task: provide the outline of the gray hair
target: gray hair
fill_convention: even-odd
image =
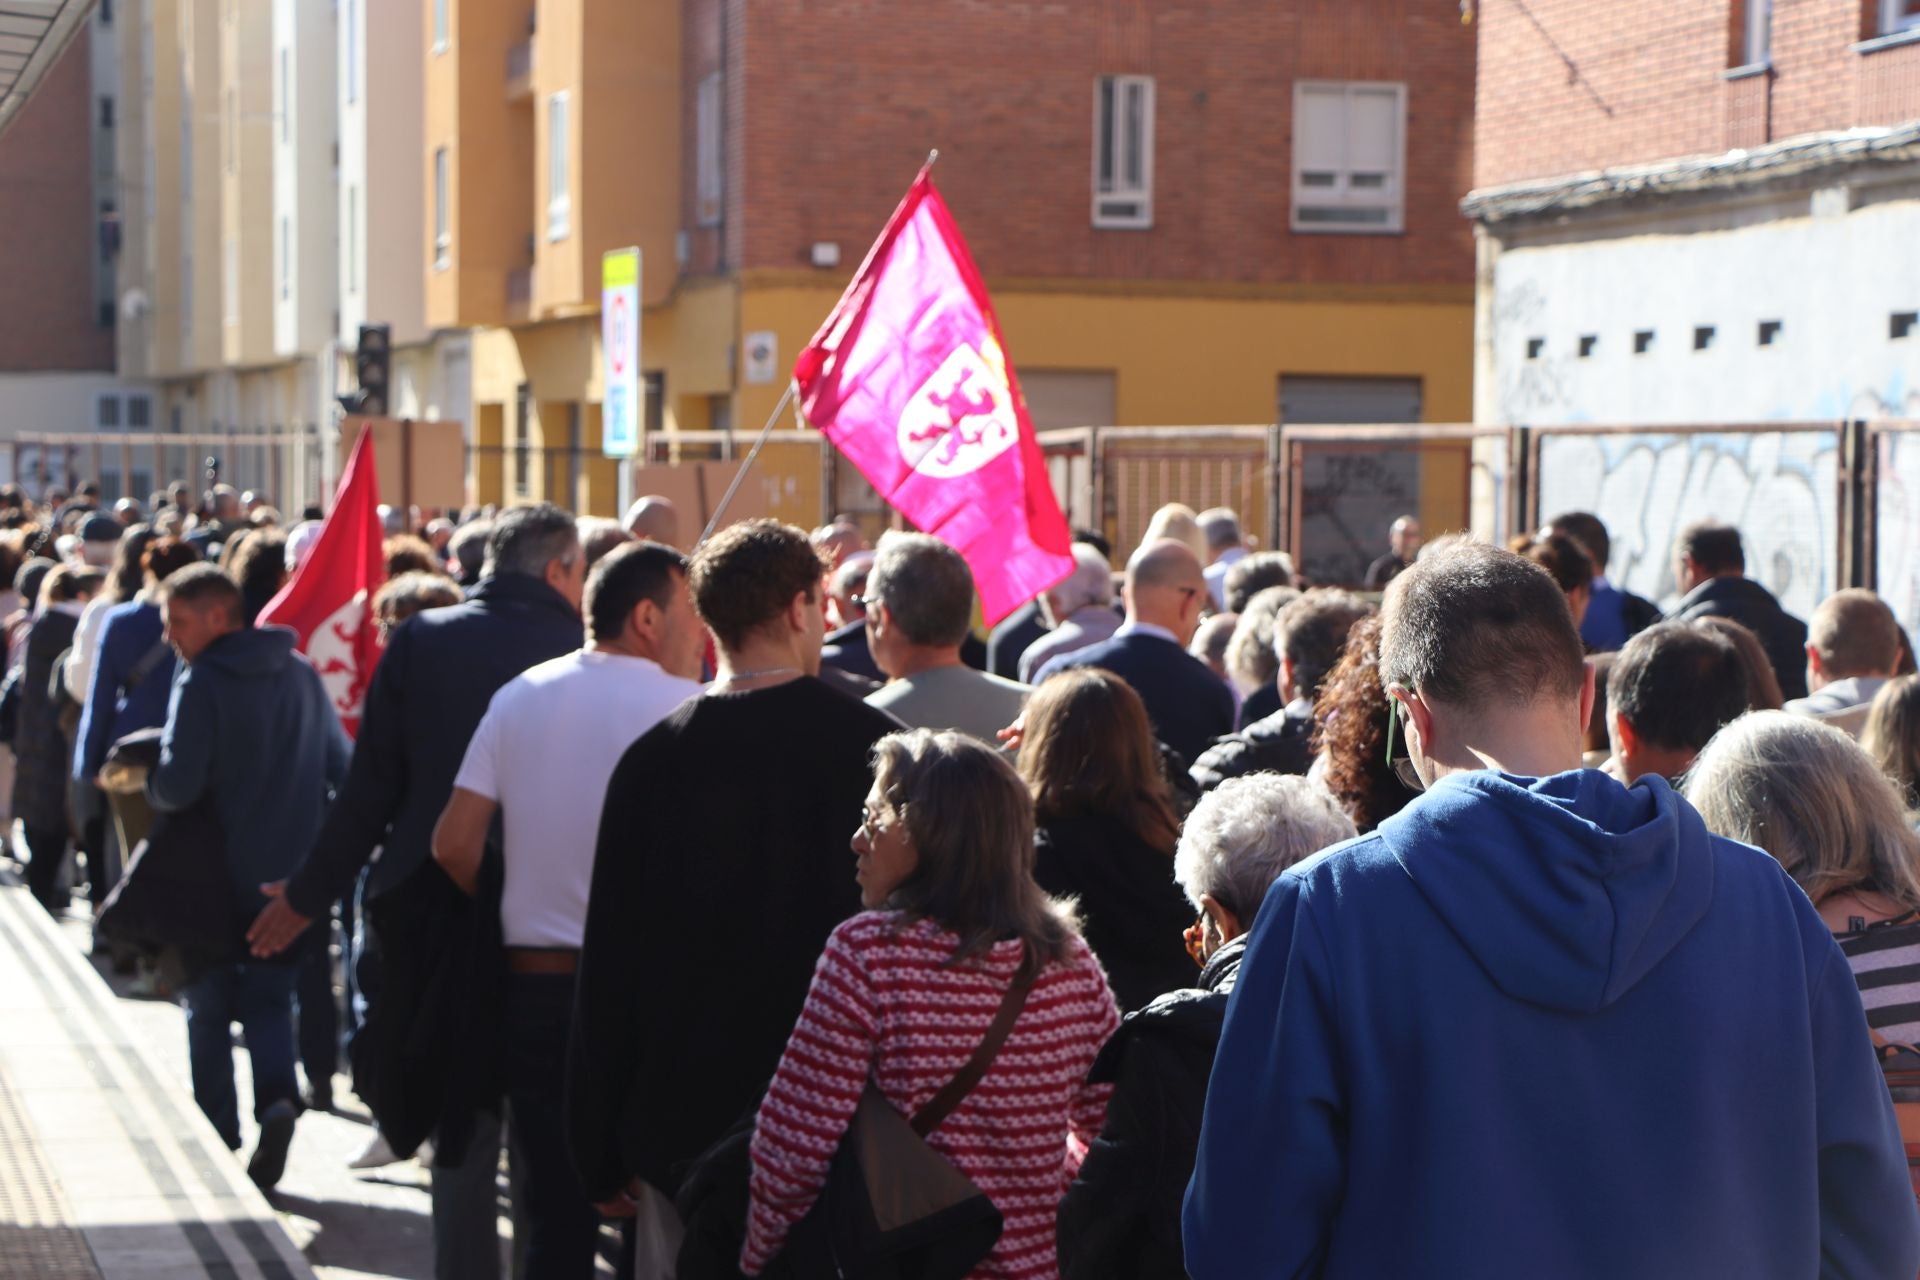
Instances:
[[[1216,507],[1201,512],[1197,518],[1197,522],[1206,540],[1209,551],[1242,544],[1244,537],[1237,513],[1226,507]]]
[[[865,596],[884,605],[904,637],[914,645],[951,646],[963,643],[971,622],[974,588],[970,570],[958,551],[928,534],[889,531],[881,537],[868,577]]]
[[[548,565],[557,560],[568,566],[583,552],[574,516],[554,504],[544,503],[508,509],[495,519],[489,532],[483,573],[487,577],[513,573],[542,578]]]
[[[1835,727],[1782,711],[1758,711],[1734,720],[1711,739],[1684,780],[1683,792],[1715,833],[1762,848],[1776,859],[1816,904],[1831,895],[1860,889],[1885,895],[1909,909],[1920,909],[1920,839],[1907,824],[1900,793],[1852,738]]]
[[[1275,680],[1280,661],[1275,649],[1275,625],[1281,611],[1300,598],[1302,593],[1290,586],[1267,587],[1253,596],[1239,613],[1239,620],[1226,654],[1226,664],[1229,674],[1244,695],[1264,687]]]
[[[492,530],[492,520],[480,519],[465,524],[456,529],[448,544],[447,553],[461,566],[461,572],[471,578],[477,578],[481,575]]]
[[[1175,853],[1174,878],[1198,911],[1203,895],[1209,895],[1249,926],[1272,883],[1288,868],[1327,847],[1356,836],[1355,825],[1323,787],[1301,776],[1258,773],[1228,780],[1202,797],[1188,816]]]
[[[1057,619],[1063,619],[1079,609],[1094,605],[1111,606],[1114,596],[1111,564],[1097,548],[1085,543],[1074,543],[1071,549],[1075,564],[1074,571],[1047,592],[1053,603],[1048,606],[1053,609]]]

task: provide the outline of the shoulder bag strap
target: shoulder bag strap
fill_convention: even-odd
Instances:
[[[138,660],[128,673],[123,686],[126,691],[131,693],[152,674],[170,652],[170,646],[164,637]]]
[[[942,1123],[982,1079],[1010,1034],[1041,967],[1029,952],[1023,959],[980,1045],[958,1074],[912,1117],[910,1123],[914,1132],[923,1138]]]

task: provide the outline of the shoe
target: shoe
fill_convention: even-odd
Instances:
[[[414,1151],[414,1159],[424,1167],[430,1168],[434,1165],[436,1153],[435,1147],[431,1139],[424,1139]]]
[[[311,1088],[305,1092],[303,1100],[305,1108],[310,1111],[329,1113],[334,1110],[334,1097],[330,1089],[324,1090]]]
[[[261,1117],[259,1140],[247,1167],[248,1177],[263,1191],[271,1190],[283,1176],[298,1113],[293,1102],[284,1100],[272,1104]]]
[[[348,1169],[361,1170],[378,1168],[397,1163],[400,1158],[377,1128],[366,1148],[348,1164]]]

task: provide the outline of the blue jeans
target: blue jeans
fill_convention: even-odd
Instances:
[[[299,1089],[295,1072],[294,991],[299,964],[245,961],[215,966],[181,990],[186,1006],[192,1084],[195,1100],[231,1150],[241,1146],[230,1029],[235,1021],[242,1025],[251,1062],[256,1119],[275,1102],[286,1101],[298,1106]]]

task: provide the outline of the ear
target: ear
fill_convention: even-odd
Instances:
[[[1624,717],[1620,712],[1609,710],[1608,719],[1612,752],[1617,757],[1623,757],[1636,753],[1638,748],[1637,737]]]
[[[1246,931],[1236,913],[1224,907],[1211,894],[1203,894],[1201,899],[1202,911],[1212,920],[1223,943],[1231,941]]]
[[[1820,657],[1817,648],[1812,642],[1808,642],[1804,647],[1808,669],[1816,676],[1824,676]]]
[[[808,626],[808,611],[818,612],[819,604],[817,596],[811,599],[806,591],[797,592],[790,604],[786,616],[790,629],[797,633],[804,633]]]
[[[1280,662],[1278,685],[1278,689],[1284,701],[1292,702],[1295,688],[1295,669],[1293,661],[1289,658],[1283,657]]]
[[[642,598],[629,615],[628,627],[641,638],[650,642],[657,640],[664,622],[664,613],[656,603],[650,599]]]
[[[1416,740],[1421,750],[1427,755],[1432,756],[1435,738],[1433,716],[1429,707],[1417,695],[1401,686],[1396,685],[1388,688],[1389,698],[1400,703],[1408,712],[1404,725],[1404,738],[1411,747]],[[1388,714],[1395,714],[1390,706]]]

